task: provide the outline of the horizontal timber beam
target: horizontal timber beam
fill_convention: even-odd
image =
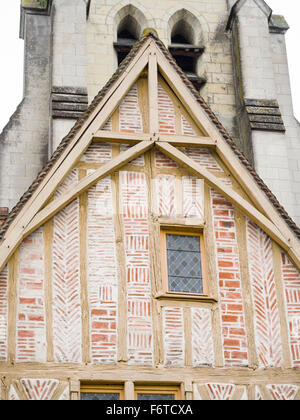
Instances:
[[[198,137],[188,136],[160,135],[159,133],[159,141],[162,142],[167,142],[175,146],[184,147],[207,147],[214,148],[216,145],[216,141],[209,137]]]
[[[102,130],[98,130],[93,137],[93,142],[103,142],[135,144],[141,141],[151,140],[151,139],[156,137],[156,141],[167,142],[176,146],[185,147],[215,147],[217,142],[209,137],[204,137],[179,135],[162,135],[158,133],[129,133],[115,132]]]
[[[151,140],[151,134],[137,133],[128,133],[114,132],[102,130],[98,130],[93,137],[93,141],[96,142],[105,142],[118,143],[123,144],[121,143],[135,144],[140,142],[141,141]]]
[[[265,216],[252,205],[238,194],[230,187],[226,185],[207,170],[170,144],[157,141],[156,146],[159,150],[178,163],[194,173],[197,176],[205,179],[208,185],[224,196],[234,205],[238,208],[260,227],[276,242],[287,252],[296,266],[300,269],[300,253],[291,248],[288,239],[285,238],[275,224]]]

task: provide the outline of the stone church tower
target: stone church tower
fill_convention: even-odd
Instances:
[[[0,137],[0,400],[177,400],[300,400],[300,127],[293,113],[284,36],[289,27],[282,16],[274,15],[264,0],[78,0],[21,0],[20,36],[24,39],[25,62],[24,97]]]

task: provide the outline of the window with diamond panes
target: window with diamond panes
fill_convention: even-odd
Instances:
[[[168,285],[168,292],[203,294],[203,275],[201,253],[201,239],[200,235],[175,234],[171,233],[166,233],[166,237],[165,241],[166,245],[167,269]]]

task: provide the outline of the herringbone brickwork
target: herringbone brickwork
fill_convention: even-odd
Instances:
[[[277,384],[275,385],[267,385],[266,387],[272,397],[273,400],[294,400],[295,397],[299,389],[299,386],[295,385],[285,384]]]
[[[182,177],[183,202],[183,216],[191,218],[191,217],[204,218],[204,206],[203,181],[195,177],[190,177],[184,176],[186,177]]]
[[[193,366],[212,366],[214,361],[213,338],[211,318],[211,310],[203,308],[191,308],[192,326],[192,348]]]
[[[54,361],[59,362],[72,362],[77,363],[81,362],[81,338],[82,334],[81,317],[81,297],[80,274],[80,249],[79,226],[79,199],[75,199],[73,202],[56,214],[53,221],[53,322]],[[78,175],[76,170],[73,170],[60,187],[56,194],[58,196],[62,194],[78,181]]]
[[[299,272],[290,261],[286,254],[282,252],[282,269],[283,281],[285,293],[285,298],[287,315],[288,319],[289,335],[290,346],[292,358],[293,367],[298,368],[300,367],[300,274]]]
[[[59,381],[55,379],[21,379],[21,383],[24,388],[25,392],[27,396],[28,400],[50,400],[58,385]]]
[[[174,175],[170,175],[160,174],[155,178],[156,192],[157,208],[157,212],[158,216],[170,217],[175,216],[176,212],[176,184],[175,186],[176,178]]]
[[[249,269],[251,281],[254,308],[255,330],[256,345],[259,361],[261,367],[281,367],[283,362],[279,312],[274,275],[273,262],[272,243],[269,237],[255,224],[247,219],[247,236],[249,263]]]

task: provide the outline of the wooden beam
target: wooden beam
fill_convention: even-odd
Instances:
[[[291,248],[288,240],[284,237],[275,224],[266,217],[247,201],[238,194],[230,187],[226,185],[207,170],[170,144],[157,141],[156,146],[159,150],[178,163],[193,172],[197,176],[205,179],[208,184],[227,199],[235,206],[236,206],[253,221],[260,227],[287,252],[297,267],[300,268],[300,253]]]
[[[129,133],[113,132],[102,130],[98,130],[95,134],[93,138],[94,143],[95,142],[106,142],[124,144],[124,143],[129,144],[135,144],[141,141],[146,141],[146,140],[150,141],[151,136],[150,134],[136,133]]]
[[[215,148],[216,146],[216,141],[209,137],[199,137],[185,136],[163,135],[159,134],[159,141],[162,142],[167,142],[175,146],[186,147],[204,147]]]
[[[151,48],[149,53],[148,76],[148,86],[149,108],[149,129],[151,133],[158,133],[159,129],[158,112],[158,75],[157,58],[156,54],[157,48]]]
[[[0,245],[0,273],[11,255],[24,238],[43,224],[82,193],[94,184],[111,173],[137,157],[151,148],[154,144],[154,140],[141,142],[116,157],[91,174],[80,181],[63,195],[54,200],[45,207],[38,213],[34,215],[27,225],[23,227],[17,236],[10,237]]]
[[[10,260],[8,266],[8,273],[9,277],[8,288],[8,328],[7,351],[7,359],[8,363],[14,365],[16,361],[16,352],[17,316],[18,280],[19,253],[19,250],[16,251]]]

